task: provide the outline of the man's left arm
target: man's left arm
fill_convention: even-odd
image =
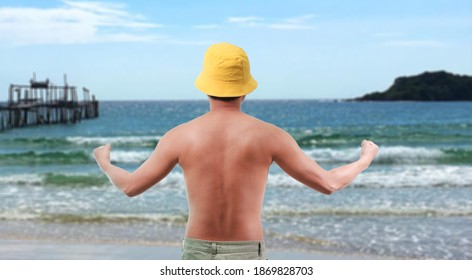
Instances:
[[[170,173],[173,168],[178,162],[178,152],[172,140],[172,136],[168,133],[161,138],[151,156],[137,169],[133,172],[129,172],[121,168],[114,165],[110,162],[110,152],[111,148],[110,144],[98,147],[94,151],[95,158],[100,168],[108,177],[112,183],[114,185],[128,196],[132,197],[140,194],[159,182]]]

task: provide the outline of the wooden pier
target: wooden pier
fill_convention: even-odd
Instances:
[[[90,96],[90,92],[86,87],[82,88],[83,101],[78,101],[77,87],[68,85],[66,75],[64,75],[64,86],[58,86],[50,83],[49,79],[42,81],[37,81],[34,73],[29,85],[19,85],[11,84],[9,88],[8,102],[0,105],[0,131],[8,129],[38,125],[49,124],[71,124],[79,122],[83,119],[95,118],[99,116],[99,104],[94,95]]]

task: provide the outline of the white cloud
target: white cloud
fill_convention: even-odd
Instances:
[[[316,27],[306,22],[315,17],[315,15],[313,14],[304,14],[306,15],[302,15],[295,17],[287,18],[283,19],[279,22],[267,25],[268,27],[273,29],[290,30],[304,30],[313,29]]]
[[[288,18],[284,19],[283,21],[287,23],[296,24],[301,24],[306,22],[306,21],[311,19],[315,17],[315,15],[313,14],[304,14],[306,15],[301,15],[296,17]]]
[[[253,24],[258,23],[264,21],[264,18],[255,16],[248,16],[246,17],[230,17],[226,20],[230,23],[251,24]]]
[[[272,29],[287,30],[301,30],[314,29],[314,26],[299,24],[281,23],[277,23],[273,24],[268,24],[267,27]]]
[[[162,42],[165,43],[177,45],[206,45],[206,46],[217,43],[217,41],[207,40],[191,40],[173,39],[168,39]]]
[[[66,44],[108,42],[149,42],[159,40],[159,36],[152,35],[145,31],[151,29],[158,28],[163,26],[147,21],[143,16],[129,13],[125,5],[114,3],[70,1],[63,1],[63,5],[56,8],[30,8],[0,7],[0,41],[4,44],[24,45],[39,44]]]
[[[272,22],[268,22],[265,18],[256,16],[238,17],[231,17],[227,19],[227,22],[234,24],[238,24],[247,27],[260,27],[273,29],[286,30],[301,30],[314,29],[314,26],[306,22],[315,17],[315,15],[311,14],[306,14],[295,17],[287,18],[279,20]]]

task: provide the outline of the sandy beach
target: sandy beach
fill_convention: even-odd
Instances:
[[[19,222],[9,221],[0,221],[0,260],[179,260],[181,252],[181,239],[184,235],[184,227],[180,226],[135,223],[125,224],[118,223],[114,224],[88,223],[64,223],[24,221]],[[265,238],[268,258],[272,260],[341,260],[378,259],[382,257],[363,254],[330,252],[316,249],[318,247],[307,244],[303,247],[282,243],[284,240],[268,234]]]
[[[0,241],[0,259],[3,260],[176,260],[180,259],[181,248],[179,246],[163,245],[146,245],[91,243],[80,243],[62,242],[47,240],[31,240],[5,239]],[[363,256],[349,255],[342,255],[326,253],[300,252],[273,250],[268,249],[268,257],[272,260],[368,260],[377,258]]]

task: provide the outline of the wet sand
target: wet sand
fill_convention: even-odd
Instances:
[[[176,260],[180,259],[181,248],[179,246],[163,245],[143,245],[121,244],[85,243],[60,242],[48,240],[8,240],[4,239],[0,241],[0,259],[5,260]],[[349,260],[372,259],[365,256],[347,255],[340,255],[321,252],[319,253],[310,253],[273,250],[268,249],[268,258],[274,260]]]

